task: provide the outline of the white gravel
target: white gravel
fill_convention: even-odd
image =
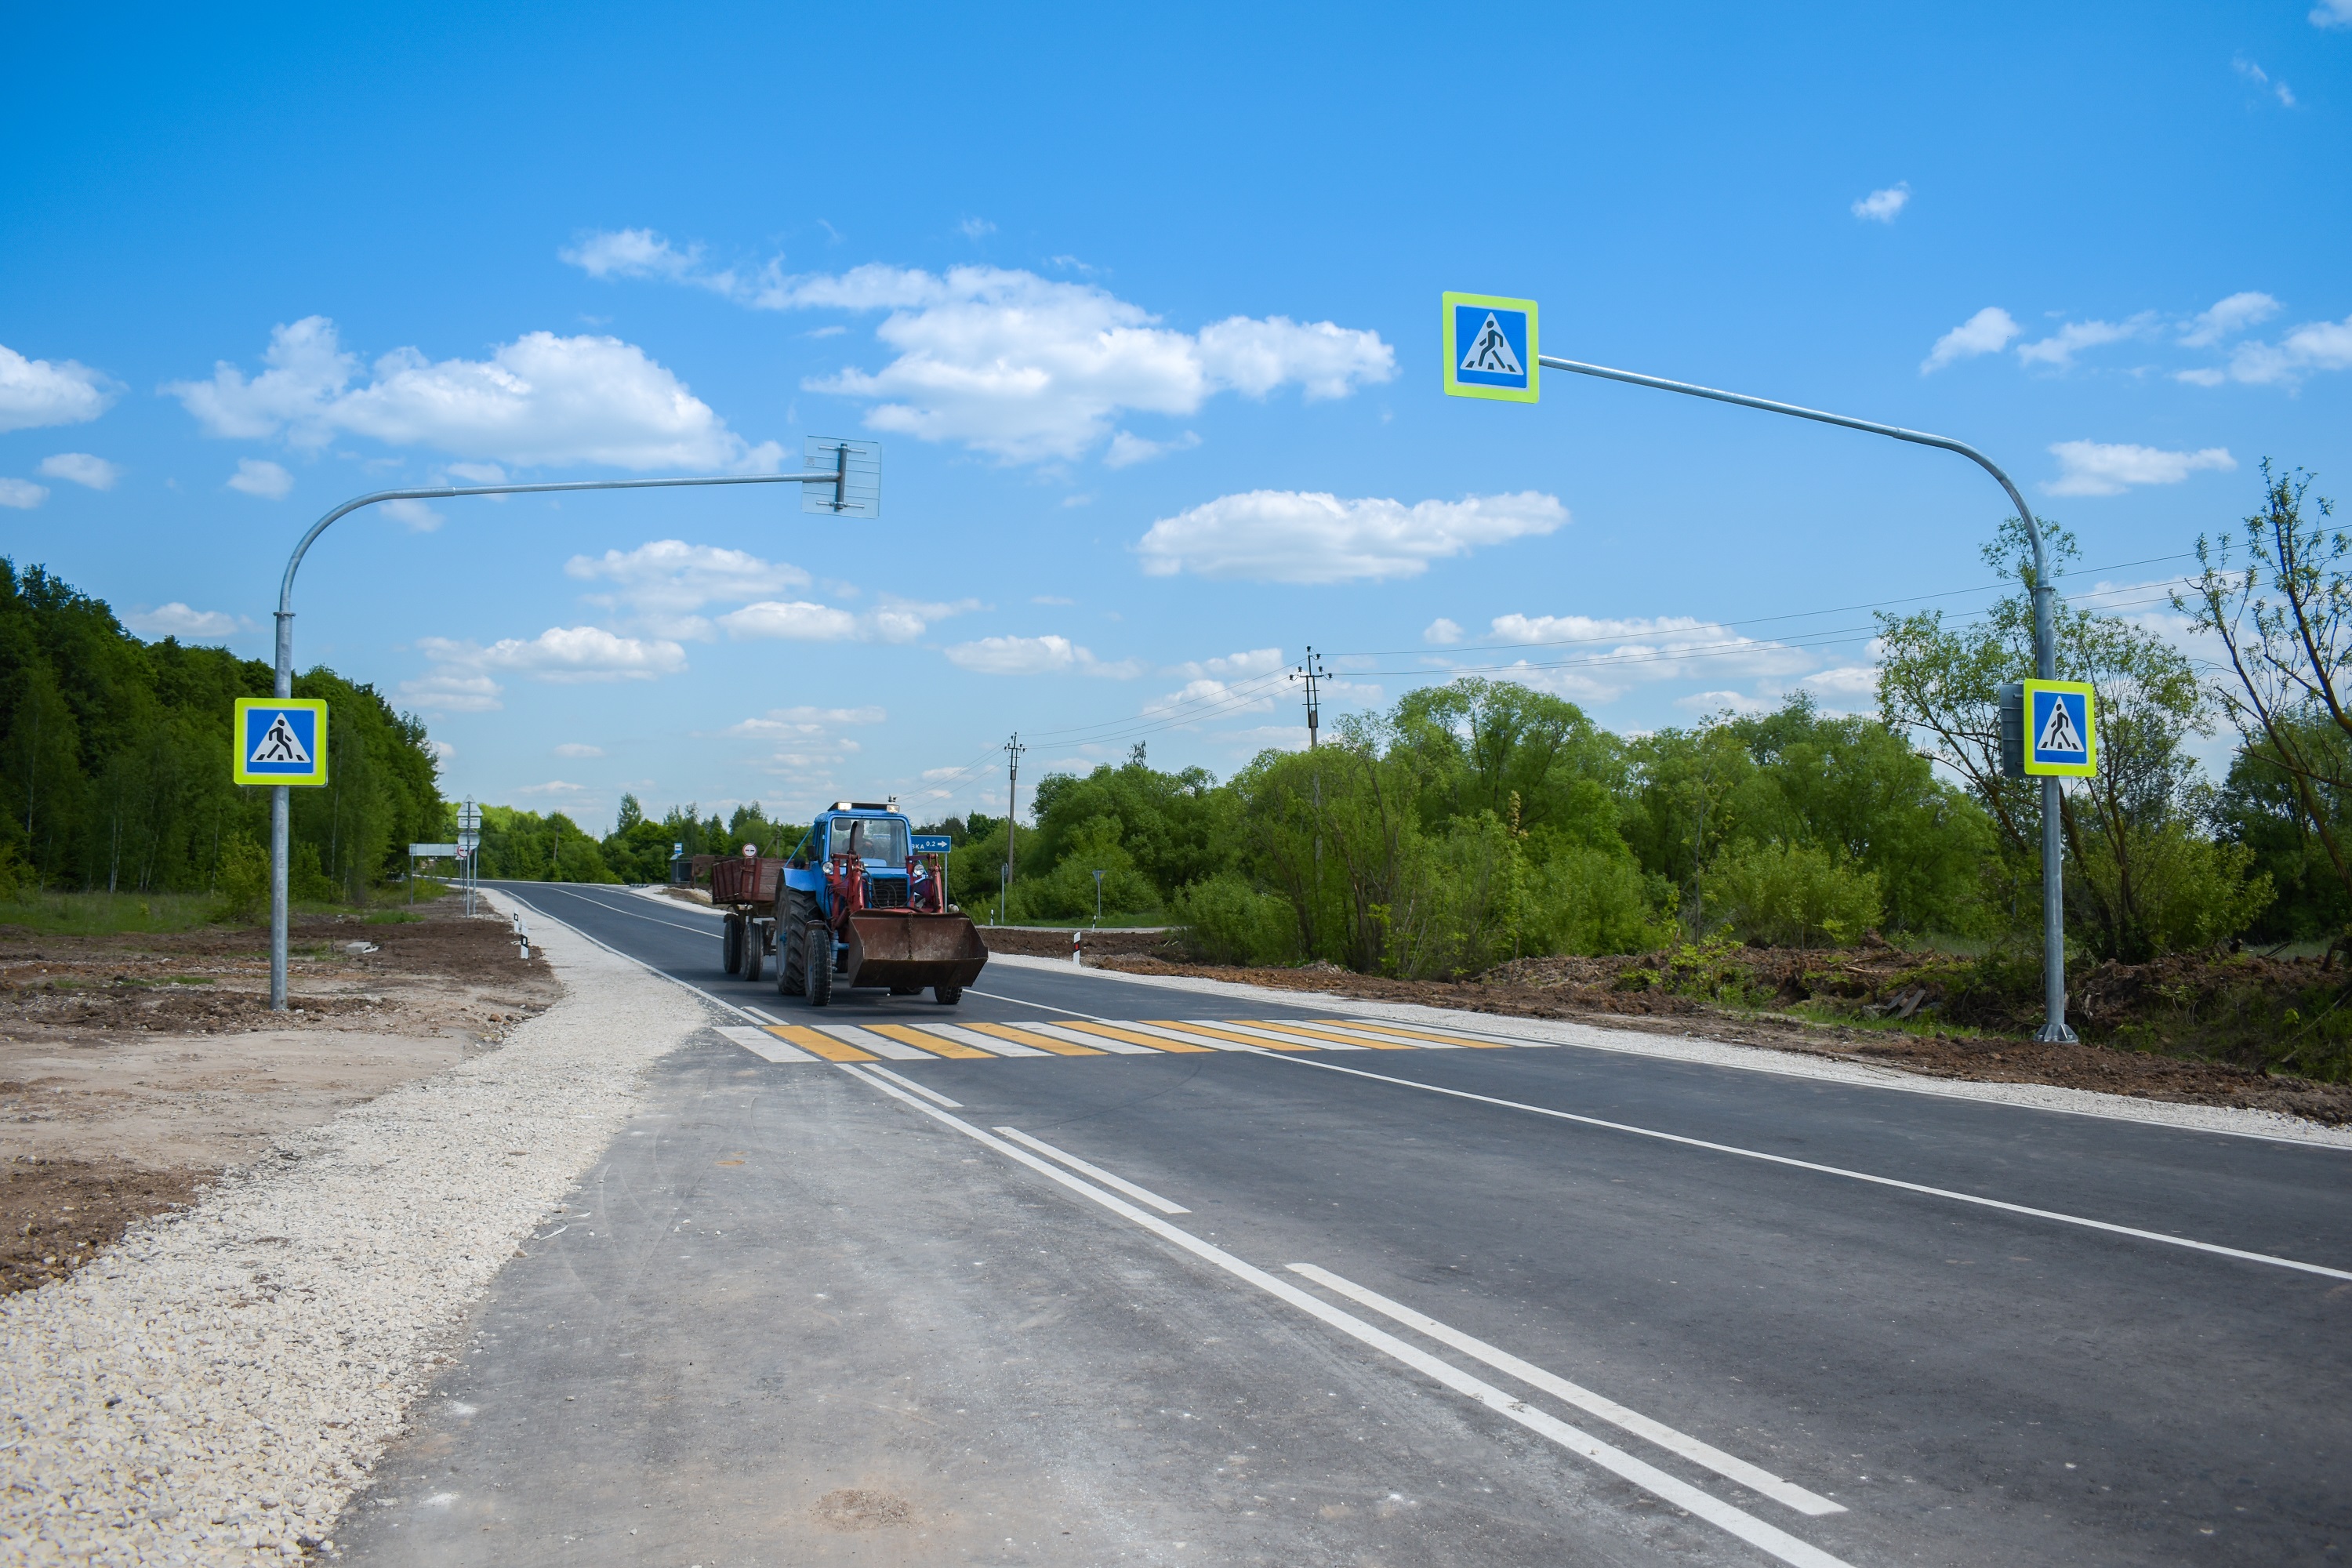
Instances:
[[[1967,1100],[2299,1143],[2352,1150],[2352,1128],[2335,1128],[2275,1111],[2173,1103],[2054,1086],[1938,1079],[1894,1068],[1831,1059],[1763,1047],[1578,1024],[1330,996],[1188,976],[1145,975],[1105,969],[1104,975],[1125,983],[1293,1007],[1324,1007],[1335,1014],[1433,1026],[1453,1026],[1487,1035]],[[989,964],[1067,970],[1068,961],[992,953]]]
[[[646,1068],[709,1020],[692,996],[549,921],[532,931],[568,987],[562,1001],[515,1030],[501,1049],[387,1094],[288,1140],[179,1215],[137,1226],[121,1246],[70,1278],[0,1302],[0,1559],[35,1563],[238,1563],[283,1561],[332,1534],[332,1522],[455,1344],[454,1331],[502,1266],[614,1138],[636,1102]]]

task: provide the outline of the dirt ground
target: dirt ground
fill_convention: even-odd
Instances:
[[[183,934],[61,937],[0,924],[0,1294],[60,1277],[111,1244],[133,1220],[183,1202],[219,1170],[246,1164],[284,1134],[496,1046],[507,1028],[550,1005],[561,986],[537,954],[525,964],[502,919],[465,919],[451,901],[423,908],[415,923],[369,925],[354,915],[299,921],[290,940],[288,1014],[268,1011],[267,931],[213,929]]]
[[[1087,931],[1082,943],[1087,964],[1130,973],[1188,975],[1300,992],[1524,1017],[1553,1019],[1793,1051],[1893,1068],[1937,1078],[2048,1085],[2175,1102],[2275,1110],[2331,1125],[2352,1123],[2352,1086],[2263,1073],[2222,1063],[2087,1042],[2047,1045],[2017,1037],[1825,1023],[1788,1014],[1728,1007],[1662,989],[1621,989],[1623,971],[1643,959],[1551,959],[1521,961],[1472,980],[1439,982],[1402,981],[1358,974],[1326,963],[1299,968],[1234,968],[1193,963],[1168,932]],[[1055,959],[1069,955],[1069,931],[986,928],[991,950]],[[1874,963],[1894,970],[1916,959],[1890,950],[1853,956],[1861,993]],[[1805,955],[1818,966],[1824,955]]]

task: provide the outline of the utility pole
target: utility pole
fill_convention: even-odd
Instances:
[[[1289,679],[1304,682],[1306,708],[1310,750],[1315,749],[1318,742],[1319,713],[1318,683],[1328,679],[1328,670],[1309,644],[1304,663],[1291,672]]]
[[[1027,749],[1019,742],[1016,731],[1003,747],[1008,756],[1008,812],[1007,822],[1008,837],[1005,863],[1005,881],[1008,887],[1013,879],[1015,867],[1014,839],[1016,832],[1018,757]]]

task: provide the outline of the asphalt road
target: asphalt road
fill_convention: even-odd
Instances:
[[[385,1563],[2335,1563],[2352,1550],[2352,1152],[1572,1048],[1226,1051],[773,1063],[713,1031],[658,1070],[646,1113],[497,1284],[478,1333],[342,1534],[348,1558]],[[614,889],[512,887],[528,904],[719,998],[791,1026],[1333,1018],[1060,970],[993,964],[957,1009],[857,992],[823,1012],[719,974],[715,919]]]

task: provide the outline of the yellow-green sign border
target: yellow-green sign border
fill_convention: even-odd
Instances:
[[[2095,777],[2097,759],[2097,724],[2095,690],[2089,682],[2029,679],[2023,680],[2023,765],[2027,777]],[[2078,694],[2084,700],[2085,761],[2080,763],[2047,763],[2035,761],[2033,717],[2037,691]]]
[[[233,783],[241,785],[286,785],[295,787],[320,787],[329,784],[328,701],[321,699],[236,698],[232,727]],[[315,772],[313,775],[257,774],[247,771],[248,758],[245,750],[246,713],[254,709],[312,710],[317,715]]]
[[[1533,404],[1539,399],[1538,329],[1538,306],[1536,300],[1448,291],[1442,294],[1442,328],[1444,353],[1444,390],[1445,395]],[[1528,384],[1525,390],[1462,384],[1456,379],[1459,363],[1454,320],[1456,305],[1524,311],[1528,320],[1527,364]]]

